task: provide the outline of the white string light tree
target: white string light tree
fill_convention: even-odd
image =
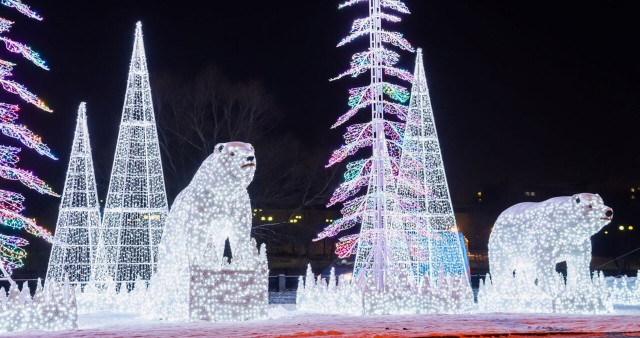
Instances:
[[[385,115],[395,115],[398,120],[406,119],[407,107],[401,104],[410,99],[407,88],[383,80],[383,75],[411,82],[412,76],[409,72],[395,67],[399,60],[399,54],[385,47],[391,45],[407,51],[413,51],[413,46],[399,33],[382,30],[382,21],[395,23],[402,20],[397,16],[382,12],[383,8],[405,14],[410,13],[406,5],[398,0],[368,0],[369,16],[354,21],[350,34],[339,43],[338,48],[362,36],[369,36],[369,49],[353,55],[350,69],[333,79],[338,79],[346,76],[357,77],[362,74],[370,73],[370,85],[350,89],[349,105],[351,109],[339,118],[332,128],[338,127],[362,110],[371,109],[371,122],[350,125],[345,136],[345,144],[333,153],[327,166],[332,166],[357,153],[360,149],[371,146],[373,156],[348,163],[344,182],[334,193],[328,206],[343,202],[342,217],[318,235],[317,240],[333,236],[360,223],[360,233],[340,238],[336,252],[341,258],[356,254],[353,276],[355,282],[362,288],[368,288],[382,294],[394,292],[399,287],[395,282],[402,274],[406,279],[411,277],[410,257],[406,237],[401,224],[397,219],[394,206],[398,198],[395,192],[395,176],[398,170],[404,123],[387,119]],[[353,0],[340,4],[341,9],[367,0]],[[364,186],[367,193],[356,196]]]
[[[164,180],[152,100],[141,26],[138,21],[135,32],[135,37],[122,116],[103,219],[102,226],[107,262],[96,262],[96,269],[104,269],[105,263],[111,278],[118,282],[134,282],[138,277],[143,280],[148,280],[156,267],[158,245],[161,238],[164,224],[168,211]]]
[[[457,276],[468,281],[468,271],[463,248],[464,243],[458,231],[451,201],[427,83],[423,60],[422,50],[418,48],[413,83],[403,142],[397,186],[397,191],[400,201],[397,205],[407,232],[411,253],[411,261],[417,285],[421,283],[421,279],[426,276],[432,281],[436,281],[440,271],[448,276]]]
[[[85,283],[90,281],[92,263],[95,259],[99,233],[100,219],[100,212],[90,143],[87,125],[86,105],[83,101],[79,106],[76,126],[66,178],[56,227],[55,236],[56,241],[53,245],[47,272],[47,280],[63,281],[66,275],[71,283]]]

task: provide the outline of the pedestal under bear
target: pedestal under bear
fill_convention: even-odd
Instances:
[[[571,196],[557,197],[538,203],[522,203],[514,205],[502,213],[498,218],[489,239],[489,262],[493,289],[502,289],[498,294],[508,297],[518,297],[505,289],[508,285],[527,284],[526,288],[530,288],[528,294],[538,290],[549,302],[551,311],[558,312],[558,301],[567,298],[567,293],[573,292],[569,298],[579,298],[585,287],[591,288],[590,264],[592,247],[590,237],[599,231],[612,220],[613,210],[604,204],[602,198],[595,194],[582,193]],[[566,286],[556,272],[556,263],[567,262],[567,277]],[[572,307],[572,305],[561,305],[562,308]]]
[[[253,146],[247,143],[237,142],[230,142],[216,145],[214,152],[203,163],[196,173],[189,186],[178,195],[170,211],[159,248],[158,269],[150,284],[150,295],[151,313],[156,317],[172,320],[185,320],[189,318],[189,294],[191,279],[191,265],[200,265],[204,257],[212,261],[208,265],[215,265],[219,270],[229,266],[223,259],[225,241],[229,238],[233,269],[240,270],[246,265],[245,270],[264,270],[254,266],[261,260],[256,258],[257,251],[250,237],[252,217],[250,201],[246,188],[252,181],[257,166]],[[268,282],[265,276],[265,287]],[[264,261],[266,267],[266,255]]]

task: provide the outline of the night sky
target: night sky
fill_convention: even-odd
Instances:
[[[553,1],[405,0],[413,14],[403,18],[403,22],[385,26],[403,33],[414,45],[424,49],[426,71],[451,192],[454,203],[495,182],[537,179],[541,181],[606,180],[634,181],[640,184],[639,130],[640,54],[638,48],[640,1]],[[22,152],[23,166],[34,170],[61,194],[79,102],[87,101],[90,134],[98,176],[109,176],[122,107],[136,20],[142,21],[152,86],[156,74],[169,71],[188,77],[207,65],[216,65],[234,80],[260,80],[276,98],[285,116],[275,128],[293,134],[309,149],[325,151],[327,155],[341,144],[344,129],[330,130],[331,123],[347,109],[347,87],[364,85],[366,77],[331,83],[327,80],[346,69],[352,53],[360,51],[358,44],[335,49],[335,45],[347,33],[354,18],[365,16],[366,7],[358,6],[338,11],[338,0],[224,1],[54,1],[32,0],[27,2],[46,19],[41,22],[30,20],[2,7],[3,15],[17,22],[8,36],[28,43],[46,59],[52,70],[47,73],[20,59],[14,77],[45,99],[55,111],[52,116],[23,104],[22,118],[61,158],[57,162],[41,159],[27,148]],[[52,229],[56,219],[43,215],[57,206],[59,200],[27,193],[27,216],[43,218],[44,225]],[[413,71],[414,55],[402,52],[401,66]],[[106,184],[99,187],[100,199],[106,196]]]

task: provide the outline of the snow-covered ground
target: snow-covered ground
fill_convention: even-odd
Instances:
[[[243,337],[304,336],[371,336],[377,334],[395,336],[487,335],[522,333],[540,334],[545,333],[556,333],[564,336],[587,335],[591,333],[630,333],[634,336],[640,336],[640,307],[630,307],[618,308],[615,314],[594,316],[582,315],[482,313],[459,315],[365,316],[360,317],[308,314],[295,311],[295,305],[271,305],[269,319],[236,323],[211,323],[203,322],[181,323],[169,323],[144,319],[131,315],[116,315],[108,313],[81,315],[79,319],[79,330],[46,333],[39,331],[22,332],[6,335],[10,337],[38,337],[42,336],[71,338],[78,337]]]

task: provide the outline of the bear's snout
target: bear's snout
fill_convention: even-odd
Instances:
[[[253,156],[249,156],[245,159],[247,159],[247,161],[252,161],[256,158]]]
[[[605,212],[605,216],[607,216],[603,219],[610,220],[611,220],[611,219],[613,215],[613,210],[611,208],[607,208]]]

